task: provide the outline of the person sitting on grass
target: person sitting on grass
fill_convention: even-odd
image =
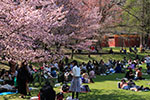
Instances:
[[[52,86],[51,86],[49,81],[47,81],[44,86],[40,89],[39,96],[39,100],[55,100],[56,96],[56,93]],[[57,98],[57,100],[58,100],[58,99]]]
[[[99,71],[101,75],[107,74],[106,73],[106,69],[107,71],[106,65],[103,60],[104,59],[100,60],[99,67]]]
[[[111,67],[112,68],[108,68],[106,74],[102,74],[104,75],[107,75],[115,73],[115,70]]]
[[[135,69],[136,68],[136,64],[137,63],[133,62],[128,66],[128,68]]]
[[[120,53],[124,52],[123,51],[123,46],[120,50]]]
[[[141,66],[139,69],[135,69],[136,71],[136,72],[134,80],[143,80],[146,79],[142,77],[142,70],[141,72],[142,68]]]
[[[134,81],[131,79],[128,81],[128,85],[130,89],[130,90],[135,91],[144,90],[143,85],[142,86],[138,86],[134,83],[136,82],[132,82]]]
[[[120,63],[118,59],[115,69],[115,73],[122,73],[122,68]]]
[[[113,54],[114,53],[112,47],[109,51],[109,54]]]
[[[126,54],[127,54],[127,52],[126,47],[124,50],[123,48],[123,53]]]
[[[123,61],[123,65],[126,65],[128,61],[127,60],[125,56],[122,61]]]
[[[130,54],[131,53],[135,51],[131,48],[133,47],[129,47]]]
[[[90,82],[93,83],[94,83],[93,78],[96,78],[95,74],[94,69],[91,69],[91,71],[89,73]]]
[[[4,80],[4,84],[10,84],[11,86],[12,78],[10,73],[9,75],[9,71],[6,71],[2,76],[1,78]]]
[[[148,54],[146,58],[145,56],[145,61],[147,69],[149,66],[150,68],[150,56]]]
[[[127,80],[134,79],[134,74],[132,68],[129,68],[129,71],[126,73],[125,78],[129,79]]]
[[[150,66],[147,66],[147,73],[150,74]]]
[[[91,71],[92,66],[92,62],[90,61],[89,61],[86,66],[86,68],[89,74],[90,69]]]
[[[132,60],[130,58],[128,61],[128,65],[131,65],[132,64]]]
[[[55,78],[57,77],[57,73],[55,68],[51,68],[51,75],[54,79]]]
[[[83,71],[87,71],[86,65],[85,62],[82,62],[81,69]]]
[[[84,83],[90,83],[90,81],[89,77],[87,73],[83,73],[81,79],[83,84]]]
[[[125,79],[122,79],[120,83],[119,84],[119,88],[127,90],[131,89],[130,88],[128,85],[128,84]]]
[[[134,49],[134,50],[137,54],[138,50],[135,44]]]

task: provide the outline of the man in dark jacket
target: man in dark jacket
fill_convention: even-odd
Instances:
[[[55,100],[56,93],[53,89],[53,87],[49,84],[51,83],[47,82],[46,83],[40,90],[40,100]]]

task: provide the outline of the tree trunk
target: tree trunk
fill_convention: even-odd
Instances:
[[[145,45],[146,43],[146,48],[149,47],[149,33],[147,33],[146,36]]]
[[[122,36],[122,47],[125,47],[124,42],[124,38]]]
[[[71,58],[72,59],[73,59],[74,53],[74,49],[72,49]]]
[[[15,72],[16,70],[16,63],[14,61],[10,61],[9,63],[10,69],[11,72]]]
[[[140,34],[140,46],[142,46],[142,48],[144,44],[143,43],[143,34],[144,33]]]

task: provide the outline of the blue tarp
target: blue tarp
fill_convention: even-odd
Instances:
[[[7,95],[12,94],[16,94],[18,92],[2,92],[4,93],[0,93],[0,95]]]

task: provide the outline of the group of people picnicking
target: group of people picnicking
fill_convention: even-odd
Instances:
[[[129,52],[127,52],[127,49],[122,47],[120,50],[120,53],[123,54],[132,53],[136,54],[138,51],[137,46],[133,46],[135,47],[129,47],[128,51],[129,49]],[[140,46],[140,51],[141,53],[146,52],[146,49],[150,49],[150,48],[148,48]],[[109,54],[113,54],[114,52],[112,48],[110,48],[109,53]]]
[[[29,64],[25,61],[21,63],[21,67],[19,69],[17,65],[15,71],[12,72],[11,70],[7,71],[4,69],[3,68],[0,74],[1,85],[0,86],[0,93],[9,91],[12,92],[17,92],[17,90],[19,94],[20,92],[21,96],[19,97],[24,98],[25,95],[29,95],[29,96],[31,95],[29,90],[28,83],[32,82],[33,76],[32,77],[32,72]]]
[[[132,49],[132,47],[129,47],[129,53],[135,53],[135,55],[138,51],[137,47],[135,45]],[[127,54],[128,53],[126,48],[121,47],[123,48],[120,49],[120,53],[125,54]],[[114,52],[112,48],[110,48],[109,53],[109,54],[113,54]],[[145,52],[145,48],[141,48],[140,51],[141,52]]]
[[[145,78],[143,76],[142,67],[140,67],[141,64],[146,63],[147,71],[146,69],[146,74],[150,74],[150,57],[148,54],[147,58],[146,56],[144,60],[143,58],[140,62],[136,60],[133,62],[132,63],[130,59],[128,62],[129,65],[131,65],[127,67],[128,69],[128,70],[125,75],[125,78],[121,79],[121,82],[118,83],[118,88],[125,89],[125,90],[140,91],[150,91],[150,88],[148,87],[144,87],[143,85],[141,86],[137,86],[134,81],[139,80],[145,80]],[[128,81],[128,82],[125,81],[129,80]]]
[[[45,63],[44,62],[42,67],[39,68],[45,73],[48,73],[49,77],[52,77],[58,79],[57,82],[62,82],[63,84],[69,82],[71,82],[71,86],[67,90],[72,92],[72,99],[74,99],[75,91],[76,93],[76,99],[78,100],[78,96],[81,91],[81,84],[84,83],[94,83],[94,78],[96,78],[96,75],[107,75],[115,73],[125,73],[125,78],[130,81],[128,82],[124,79],[121,80],[118,87],[122,89],[131,90],[136,90],[134,91],[143,90],[141,89],[149,90],[149,88],[145,88],[142,86],[136,86],[133,80],[143,80],[144,78],[142,74],[142,67],[139,66],[145,63],[147,64],[147,73],[150,74],[150,56],[144,57],[146,58],[140,59],[137,55],[134,60],[129,59],[128,61],[126,57],[120,60],[117,60],[109,59],[108,62],[104,62],[102,58],[100,61],[98,61],[94,60],[87,63],[84,62],[80,63],[76,61],[69,62],[69,60],[67,57],[63,60],[58,62]],[[27,95],[31,95],[29,89],[28,84],[33,81],[33,74],[37,72],[38,70],[36,68],[24,61],[21,65],[21,67],[20,68],[16,67],[16,71],[15,72],[7,71],[3,69],[0,74],[0,80],[2,84],[1,85],[0,92],[2,92],[6,91],[5,86],[7,87],[11,86],[11,88],[14,92],[14,90],[19,91],[17,92],[21,94],[21,98],[23,98]],[[131,85],[130,87],[131,83],[133,83],[132,86]],[[128,70],[127,72],[125,71]]]
[[[128,80],[128,81],[127,83],[125,79],[122,79],[121,82],[118,83],[118,88],[125,89],[126,90],[139,91],[150,91],[150,88],[148,87],[144,87],[143,85],[139,86],[135,84],[135,83],[132,79]]]

